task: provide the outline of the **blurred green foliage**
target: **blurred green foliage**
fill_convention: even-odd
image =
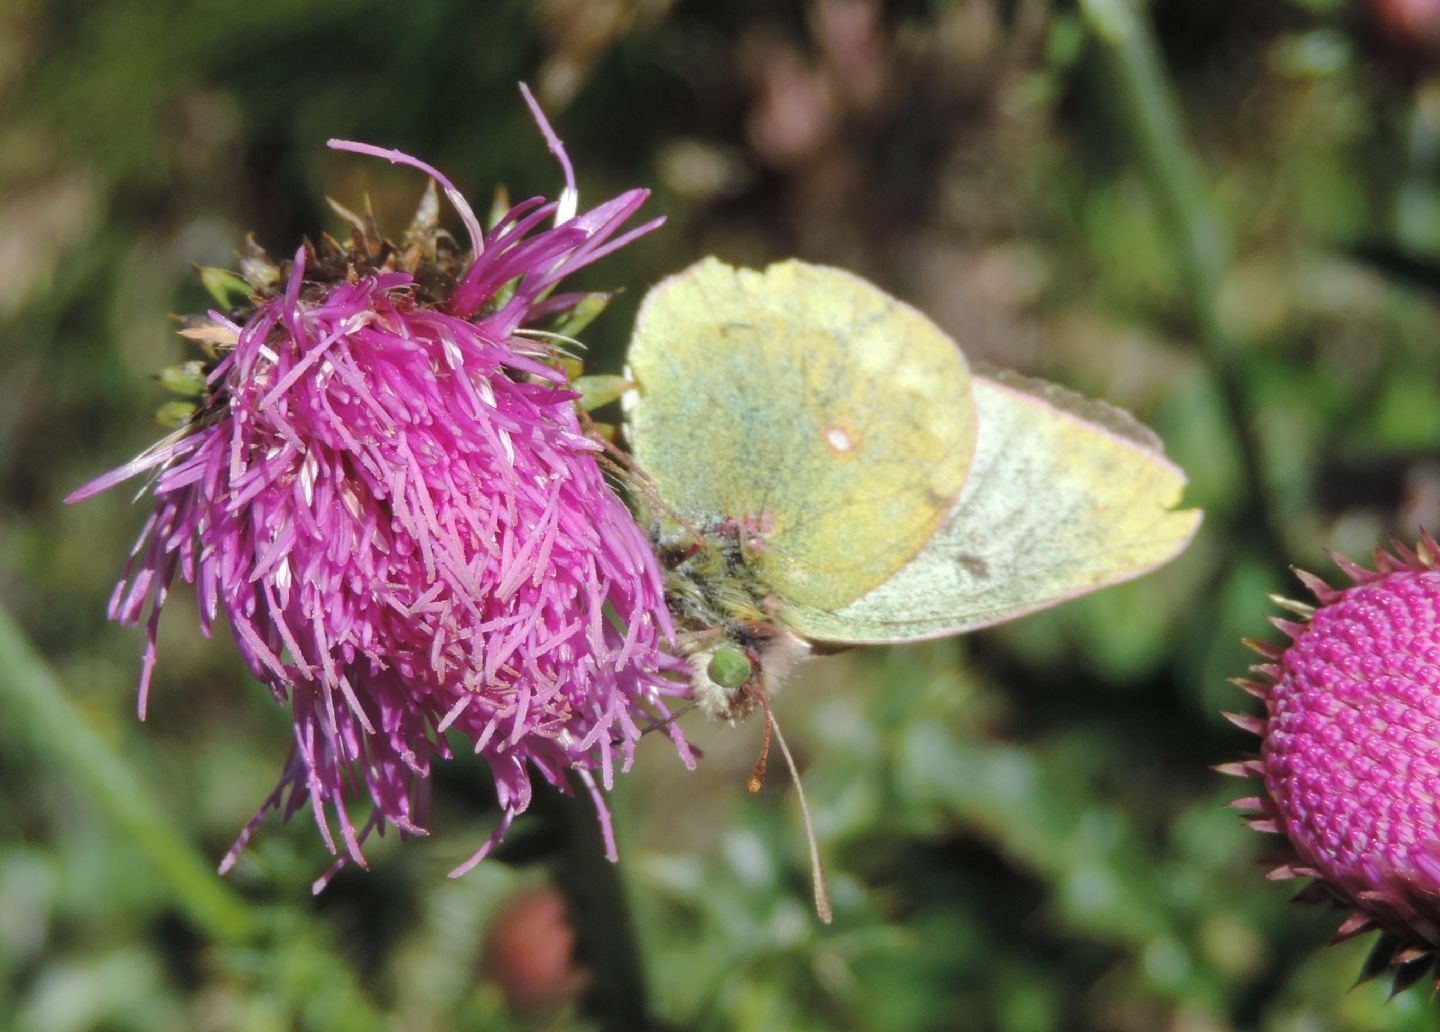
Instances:
[[[372,198],[384,224],[401,226],[422,185],[411,172],[323,149],[334,135],[403,148],[445,169],[479,205],[499,182],[518,196],[555,191],[560,177],[518,99],[515,80],[535,83],[593,199],[649,183],[670,225],[583,276],[585,286],[630,290],[587,331],[595,372],[615,372],[636,299],[647,285],[705,253],[752,264],[792,255],[852,268],[930,313],[978,359],[1020,368],[1127,406],[1160,431],[1208,518],[1185,557],[1151,578],[964,641],[834,656],[811,663],[776,704],[804,768],[836,900],[834,926],[814,921],[794,791],[778,777],[756,798],[741,788],[758,749],[759,727],[686,726],[707,754],[694,775],[652,740],[615,794],[624,884],[655,1015],[667,1028],[1431,1030],[1440,1024],[1424,993],[1350,987],[1368,944],[1321,950],[1339,916],[1284,905],[1289,889],[1264,881],[1265,842],[1222,805],[1239,792],[1206,769],[1253,747],[1215,712],[1244,705],[1224,680],[1249,664],[1238,637],[1264,634],[1268,591],[1294,592],[1288,562],[1326,573],[1325,546],[1356,553],[1440,522],[1440,355],[1434,294],[1440,278],[1440,77],[1420,35],[1384,31],[1372,5],[1330,0],[1162,2],[1147,11],[1199,165],[1188,210],[1163,196],[1111,55],[1075,5],[1043,0],[745,1],[606,0],[408,4],[298,0],[285,4],[10,0],[0,23],[0,597],[55,673],[87,730],[56,742],[22,716],[15,649],[0,668],[0,1027],[22,1029],[599,1028],[580,976],[550,979],[528,996],[505,960],[567,948],[569,930],[513,917],[513,901],[570,885],[562,808],[549,801],[519,825],[500,857],[453,883],[443,873],[482,841],[495,818],[484,774],[462,760],[438,776],[435,836],[419,843],[376,842],[369,872],[346,871],[318,898],[308,888],[329,861],[307,821],[268,825],[218,891],[250,913],[259,931],[224,935],[188,903],[147,833],[119,823],[74,756],[113,751],[135,772],[156,826],[214,860],[270,789],[289,740],[286,717],[244,674],[226,641],[205,642],[172,601],[147,726],[133,718],[140,635],[102,622],[109,587],[143,517],[120,490],[70,509],[63,495],[148,444],[164,391],[151,374],[187,358],[166,317],[205,304],[193,265],[226,266],[247,229],[278,254],[335,223],[322,200]],[[1182,242],[1186,210],[1217,226],[1207,288]],[[580,937],[593,1000],[614,983]]]

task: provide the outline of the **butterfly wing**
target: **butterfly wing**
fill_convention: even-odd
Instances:
[[[1175,509],[1185,482],[1183,473],[1165,458],[1155,437],[1122,411],[1041,382],[1003,373],[973,378],[979,430],[974,460],[965,487],[951,514],[934,538],[892,578],[850,603],[834,609],[794,604],[783,615],[797,632],[814,641],[856,643],[900,642],[945,636],[992,625],[1143,574],[1177,556],[1191,540],[1202,518],[1198,509]]]
[[[748,541],[744,559],[766,591],[789,603],[827,610],[840,608],[891,577],[934,536],[966,480],[976,430],[967,363],[957,346],[923,315],[850,273],[791,260],[759,271],[732,268],[711,257],[655,286],[642,304],[628,355],[628,374],[637,387],[627,398],[627,435],[637,464],[651,475],[663,501],[690,525],[708,533],[727,522]]]

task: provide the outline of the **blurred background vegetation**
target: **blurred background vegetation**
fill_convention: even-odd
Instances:
[[[1387,1002],[1383,984],[1350,988],[1369,943],[1322,949],[1339,915],[1284,904],[1293,888],[1263,879],[1265,842],[1222,805],[1241,791],[1207,769],[1254,747],[1216,713],[1246,706],[1224,679],[1249,665],[1240,635],[1265,636],[1268,591],[1296,592],[1287,563],[1331,574],[1324,547],[1362,554],[1391,535],[1439,527],[1440,4],[1431,0],[1160,0],[1131,22],[1122,3],[1037,0],[513,0],[509,2],[8,0],[0,6],[0,486],[0,958],[0,1029],[549,1029],[625,1027],[624,1009],[647,1007],[665,1027],[714,1029],[1333,1030],[1440,1028],[1423,988]],[[400,148],[439,165],[481,208],[493,187],[554,195],[560,176],[518,98],[516,80],[531,81],[574,157],[584,199],[647,183],[668,227],[586,273],[586,285],[630,290],[589,332],[596,369],[616,371],[636,300],[658,278],[707,253],[753,265],[792,255],[854,269],[931,314],[977,358],[1043,376],[1128,407],[1162,434],[1208,518],[1192,550],[1160,574],[1012,626],[933,646],[853,652],[811,663],[777,703],[802,763],[831,872],[837,920],[815,922],[793,789],[777,776],[758,798],[744,792],[760,729],[686,725],[707,756],[689,775],[662,741],[650,741],[615,794],[625,906],[589,925],[631,917],[645,982],[616,980],[563,903],[575,876],[562,845],[569,811],[548,800],[518,824],[502,855],[457,882],[443,874],[481,842],[495,819],[487,776],[463,759],[439,773],[434,837],[399,848],[392,835],[317,898],[308,887],[329,861],[308,819],[269,824],[225,882],[206,873],[271,787],[289,743],[287,718],[244,673],[228,641],[200,638],[181,590],[164,625],[148,724],[133,714],[141,634],[104,623],[105,599],[143,517],[122,488],[72,509],[60,499],[155,438],[156,370],[186,357],[167,315],[204,307],[193,265],[229,265],[246,230],[283,255],[304,235],[340,228],[323,199],[373,200],[384,224],[400,228],[424,185],[415,173],[323,148],[335,135]]]

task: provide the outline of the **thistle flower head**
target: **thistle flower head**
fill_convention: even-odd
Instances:
[[[1316,880],[1301,897],[1332,900],[1352,910],[1336,941],[1377,928],[1383,933],[1365,971],[1373,975],[1395,964],[1397,990],[1427,974],[1440,950],[1440,569],[1435,568],[1440,547],[1426,534],[1414,552],[1398,544],[1393,552],[1376,551],[1374,571],[1336,557],[1353,584],[1337,589],[1304,572],[1299,575],[1320,602],[1318,609],[1291,603],[1304,619],[1272,621],[1293,640],[1285,648],[1255,644],[1267,661],[1255,668],[1260,678],[1235,682],[1265,702],[1265,717],[1231,715],[1231,720],[1262,737],[1260,758],[1221,768],[1228,773],[1264,779],[1265,795],[1236,801],[1236,806],[1260,812],[1251,825],[1286,837],[1292,852],[1271,874],[1271,878],[1308,877]]]
[[[221,865],[231,865],[266,810],[310,808],[331,851],[362,865],[362,840],[389,824],[410,835],[424,833],[430,766],[462,738],[492,769],[502,818],[494,834],[456,874],[481,859],[530,801],[532,772],[565,791],[573,769],[596,799],[613,855],[608,821],[592,770],[606,786],[631,763],[641,724],[664,710],[663,697],[685,689],[669,675],[683,666],[666,652],[673,632],[656,560],[644,535],[606,481],[561,362],[538,328],[570,311],[586,295],[553,293],[559,280],[659,223],[617,233],[648,195],[636,189],[577,216],[570,176],[561,203],[524,200],[484,233],[460,193],[440,173],[400,153],[333,141],[331,146],[407,163],[426,171],[456,206],[471,238],[468,253],[439,228],[433,186],[401,243],[386,242],[370,217],[354,217],[351,241],[302,247],[282,266],[249,243],[241,264],[251,296],[240,308],[191,321],[183,334],[212,348],[197,408],[187,424],[134,461],[77,491],[72,501],[149,470],[154,508],[110,605],[110,618],[149,629],[139,693],[142,717],[154,661],[156,624],[175,574],[196,583],[203,631],[223,613],[248,667],[294,715],[295,744],[279,784]],[[370,800],[368,815],[351,814],[356,797]],[[551,148],[564,154],[541,117]]]

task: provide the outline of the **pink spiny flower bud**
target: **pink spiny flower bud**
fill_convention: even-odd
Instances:
[[[296,740],[279,785],[221,865],[228,869],[267,810],[310,808],[331,852],[362,865],[361,844],[372,830],[423,834],[432,760],[450,757],[447,732],[461,736],[492,768],[503,818],[492,836],[456,874],[479,862],[531,800],[531,771],[564,791],[573,769],[595,798],[613,858],[613,840],[593,770],[606,787],[632,760],[641,725],[665,711],[663,698],[687,690],[672,674],[684,666],[667,652],[673,631],[651,545],[605,480],[558,355],[532,328],[568,311],[585,296],[551,292],[561,278],[659,224],[658,219],[616,236],[648,194],[636,189],[576,216],[571,176],[560,205],[528,199],[483,234],[467,203],[442,175],[410,157],[357,144],[331,144],[420,167],[439,183],[470,231],[468,255],[436,228],[433,190],[400,246],[383,240],[369,217],[358,219],[351,243],[301,247],[286,268],[251,245],[241,263],[254,294],[246,308],[191,323],[186,335],[215,346],[198,410],[187,425],[137,459],[75,492],[76,501],[144,471],[156,504],[108,610],[112,620],[148,626],[139,702],[142,718],[155,657],[156,624],[176,572],[197,585],[202,631],[223,614],[249,668],[293,714]],[[368,816],[351,816],[356,797],[371,801]],[[687,762],[683,737],[669,730]]]
[[[1384,933],[1366,970],[1369,975],[1396,964],[1396,991],[1427,974],[1440,947],[1440,569],[1435,568],[1440,548],[1427,533],[1414,551],[1396,544],[1393,554],[1377,549],[1373,572],[1336,556],[1352,585],[1337,589],[1304,572],[1298,574],[1320,603],[1318,608],[1287,602],[1303,619],[1272,621],[1293,640],[1285,648],[1251,643],[1267,661],[1253,669],[1260,677],[1234,682],[1265,702],[1264,718],[1228,714],[1234,723],[1262,737],[1260,758],[1221,767],[1223,772],[1264,780],[1265,794],[1236,801],[1236,807],[1258,811],[1253,827],[1285,836],[1292,850],[1271,873],[1272,878],[1305,877],[1316,879],[1301,897],[1334,901],[1352,910],[1335,941],[1376,929]]]

